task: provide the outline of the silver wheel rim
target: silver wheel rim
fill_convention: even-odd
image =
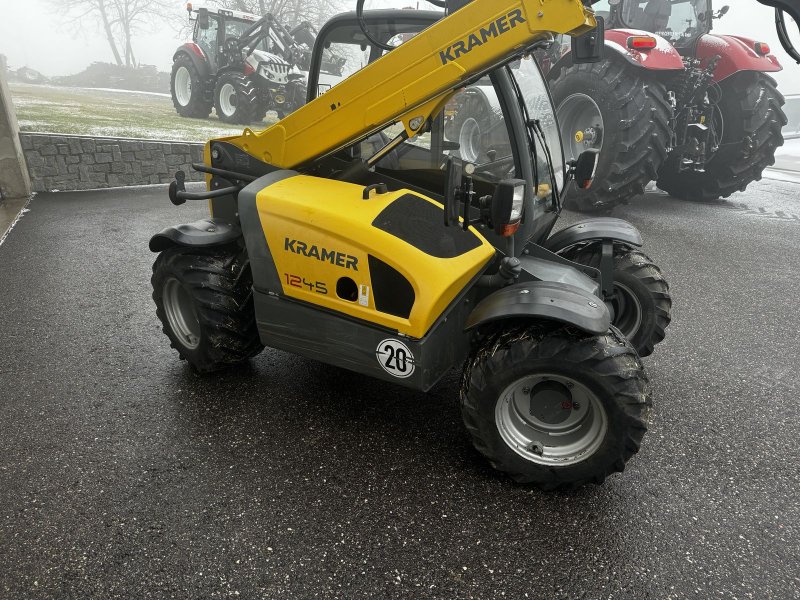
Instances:
[[[481,129],[479,124],[475,118],[467,118],[462,126],[459,135],[460,152],[462,160],[473,163],[477,162],[480,155],[481,145]]]
[[[191,297],[180,281],[175,278],[170,278],[165,282],[163,293],[163,301],[167,319],[171,329],[182,345],[189,350],[195,350],[200,345],[200,326],[195,307]]]
[[[557,113],[561,131],[561,136],[564,143],[564,150],[567,160],[576,160],[582,152],[588,149],[602,150],[603,143],[604,121],[600,110],[596,102],[589,95],[578,93],[567,97],[558,108]]]
[[[526,460],[541,465],[554,466],[565,466],[578,463],[591,457],[602,444],[608,429],[608,418],[600,399],[584,385],[569,377],[552,374],[537,374],[516,381],[505,389],[498,400],[495,411],[496,424],[502,439],[513,451]]]
[[[222,112],[227,116],[232,116],[236,109],[234,100],[236,93],[234,86],[230,83],[226,83],[220,88],[219,97],[219,102]]]
[[[191,100],[192,88],[191,75],[186,67],[181,67],[176,71],[175,82],[175,93],[178,103],[182,106],[188,106]]]
[[[614,297],[611,303],[612,305],[614,317],[614,324],[628,340],[632,339],[640,329],[643,321],[643,310],[640,302],[637,296],[625,285],[615,282],[614,285]]]

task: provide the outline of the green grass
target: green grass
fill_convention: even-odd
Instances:
[[[92,89],[33,85],[18,83],[9,83],[21,130],[51,133],[78,134],[82,135],[204,142],[212,138],[240,134],[244,127],[228,125],[219,121],[214,114],[209,119],[189,119],[178,116],[169,97],[144,93],[104,91]],[[269,113],[263,125],[250,125],[255,130],[266,128],[268,124],[275,121],[274,113]]]

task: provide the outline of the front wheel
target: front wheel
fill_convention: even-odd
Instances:
[[[519,483],[530,484],[547,490],[578,487],[588,483],[601,484],[609,474],[623,470],[627,461],[638,451],[646,430],[651,404],[648,379],[636,351],[615,328],[600,336],[585,334],[570,328],[533,325],[526,327],[508,328],[487,337],[470,358],[464,373],[461,396],[462,416],[476,448],[493,466]]]
[[[211,372],[241,363],[263,351],[257,328],[252,293],[252,278],[246,251],[236,246],[214,248],[195,248],[173,247],[162,252],[153,265],[152,286],[158,316],[173,348],[199,373]]]
[[[222,122],[246,125],[263,120],[266,112],[264,101],[260,97],[259,90],[250,78],[236,73],[225,73],[218,78],[215,93],[215,111]]]
[[[613,296],[606,299],[612,318],[612,324],[620,330],[636,349],[640,356],[645,357],[651,355],[656,345],[665,339],[667,328],[671,321],[671,312],[672,302],[669,285],[660,269],[647,255],[624,244],[615,243],[613,248],[614,278]],[[560,253],[565,258],[577,263],[599,269],[601,265],[602,243],[591,243],[570,248]]]

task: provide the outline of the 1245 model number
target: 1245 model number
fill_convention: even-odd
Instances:
[[[323,282],[315,281],[317,282],[308,282],[305,278],[295,275],[289,274],[285,274],[285,279],[288,286],[300,289],[307,289],[308,291],[323,295],[328,295],[328,290],[327,285]]]

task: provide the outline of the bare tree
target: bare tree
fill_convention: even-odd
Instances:
[[[136,66],[133,40],[137,34],[156,21],[176,23],[181,17],[176,9],[176,3],[171,0],[49,0],[72,17],[75,23],[82,27],[88,21],[94,21],[102,27],[117,65]]]
[[[224,8],[263,15],[270,12],[287,27],[291,27],[304,21],[308,21],[319,27],[332,16],[353,5],[354,0],[215,0],[216,4]]]

